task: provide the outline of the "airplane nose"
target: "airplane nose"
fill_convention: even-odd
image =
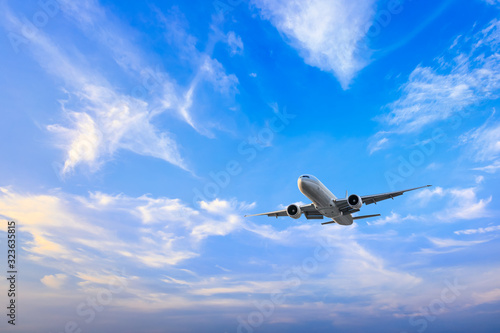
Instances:
[[[297,182],[299,190],[302,192],[303,190],[304,183],[301,177],[299,177]]]

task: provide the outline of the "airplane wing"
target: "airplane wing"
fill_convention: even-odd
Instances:
[[[316,209],[313,204],[310,204],[306,205],[300,206],[301,211],[303,212],[307,219],[323,219],[323,215],[317,210]],[[288,216],[286,209],[285,209],[277,211],[264,213],[249,215],[245,215],[245,217],[257,216],[261,216],[266,215],[270,217],[287,216]]]
[[[391,192],[381,194],[361,196],[362,202],[367,205],[379,202],[388,199],[392,199],[395,197],[402,195],[406,192],[415,190],[432,186],[433,185],[427,185],[419,187],[415,188],[399,191]],[[354,213],[360,210],[358,209],[352,209],[349,205],[346,198],[335,201],[338,208],[344,213]]]

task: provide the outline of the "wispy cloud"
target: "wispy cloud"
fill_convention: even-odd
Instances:
[[[84,164],[89,166],[91,170],[96,170],[103,162],[112,157],[115,152],[120,149],[127,149],[139,154],[159,158],[187,170],[187,166],[180,155],[178,145],[169,133],[165,131],[161,131],[152,124],[151,120],[154,115],[149,104],[144,101],[116,91],[108,81],[98,73],[94,71],[83,61],[78,61],[84,57],[73,49],[71,56],[61,49],[46,35],[41,30],[36,33],[25,36],[30,41],[29,48],[35,59],[50,73],[62,79],[66,85],[66,90],[69,96],[68,100],[62,102],[62,108],[67,121],[67,125],[56,124],[47,126],[48,130],[55,133],[59,139],[57,145],[65,151],[66,156],[64,165],[61,169],[63,174],[69,174],[77,165]],[[6,23],[10,29],[22,35],[24,27],[20,19],[10,12],[6,11]]]
[[[227,34],[227,38],[226,42],[228,45],[230,49],[230,54],[234,56],[235,55],[239,55],[243,54],[244,49],[244,45],[242,40],[240,36],[236,35],[235,31],[231,31]]]
[[[389,141],[390,140],[386,137],[382,137],[381,139],[373,141],[370,143],[368,149],[369,149],[369,153],[372,154],[377,151],[382,149],[386,146]]]
[[[463,250],[469,247],[488,242],[491,239],[472,240],[470,241],[458,240],[446,238],[428,237],[429,242],[433,245],[433,247],[421,249],[418,253],[428,255],[436,255],[442,254],[451,253]]]
[[[367,225],[383,225],[393,223],[401,223],[407,221],[414,221],[418,220],[418,218],[414,216],[410,215],[404,217],[397,213],[391,211],[391,215],[386,216],[382,218],[376,219],[377,220],[367,222]]]
[[[79,2],[60,1],[60,9],[90,40],[95,41],[105,50],[104,57],[111,57],[125,74],[137,82],[136,87],[128,88],[116,85],[111,71],[97,71],[85,60],[85,56],[76,47],[66,48],[41,30],[25,35],[26,30],[21,17],[17,16],[5,5],[3,23],[7,29],[23,37],[28,42],[27,49],[47,72],[63,80],[68,99],[61,102],[65,122],[47,126],[48,130],[54,133],[58,139],[57,144],[66,154],[64,163],[61,167],[62,174],[70,174],[78,165],[87,165],[91,171],[95,171],[121,148],[140,154],[162,159],[186,170],[190,169],[180,153],[180,148],[173,135],[167,130],[153,125],[154,119],[160,113],[169,112],[177,115],[201,134],[213,137],[213,133],[195,119],[192,109],[196,100],[196,89],[201,82],[209,82],[216,92],[225,95],[235,95],[238,80],[234,74],[227,75],[222,64],[210,56],[212,49],[202,52],[197,50],[193,37],[188,34],[181,25],[172,20],[163,27],[177,39],[175,47],[182,50],[195,72],[194,78],[186,88],[181,86],[158,66],[151,66],[151,57],[130,41],[130,35],[136,32],[120,23],[116,17],[95,0]],[[219,41],[227,42],[235,53],[241,52],[243,46],[241,39],[233,33],[223,37],[214,32],[212,46]],[[221,127],[217,122],[209,122],[208,126]],[[158,11],[160,22],[166,21],[165,17]]]
[[[451,222],[464,219],[467,220],[490,216],[491,214],[487,208],[489,203],[492,201],[492,196],[480,199],[477,194],[480,189],[476,187],[466,188],[453,188],[445,189],[440,187],[436,187],[432,189],[424,189],[416,193],[412,197],[414,202],[424,207],[428,205],[431,202],[443,202],[442,209],[433,213],[433,218],[438,220]]]
[[[124,149],[132,151],[138,154],[159,158],[187,170],[187,166],[180,154],[178,145],[168,132],[157,129],[151,122],[152,115],[147,103],[129,96],[118,94],[113,89],[102,86],[86,85],[74,94],[79,100],[76,106],[63,105],[63,109],[69,121],[69,126],[58,125],[48,125],[48,130],[58,135],[60,141],[58,145],[66,151],[66,160],[62,169],[63,174],[70,173],[78,164],[87,164],[94,170],[98,168],[102,162],[112,157],[117,150]]]
[[[500,231],[500,225],[495,225],[497,226],[492,226],[479,228],[473,229],[460,230],[453,232],[458,235],[464,234],[462,235],[480,234],[493,232],[498,231]]]
[[[209,129],[194,120],[191,110],[194,104],[195,93],[201,83],[206,82],[211,83],[215,90],[222,94],[227,94],[231,96],[238,92],[237,87],[239,81],[235,74],[227,74],[221,63],[216,59],[211,57],[215,46],[219,42],[225,42],[229,46],[231,55],[240,54],[243,49],[243,43],[240,37],[233,32],[224,35],[219,29],[220,22],[214,16],[211,25],[211,30],[204,51],[198,50],[196,46],[197,39],[187,32],[187,23],[184,17],[177,8],[172,8],[166,15],[158,9],[156,9],[157,19],[164,29],[166,41],[176,48],[179,56],[187,62],[194,70],[193,77],[184,92],[178,106],[178,110],[182,118],[196,130],[202,134],[210,137],[214,136]]]
[[[140,81],[145,83],[144,87],[151,96],[155,112],[164,111],[175,111],[180,117],[201,134],[213,136],[196,117],[196,113],[193,109],[193,102],[197,85],[205,80],[213,84],[215,90],[223,94],[233,94],[237,92],[238,80],[234,74],[226,74],[223,65],[211,56],[214,45],[218,42],[224,42],[229,45],[231,54],[238,54],[242,52],[243,44],[240,37],[231,31],[224,37],[217,29],[217,22],[212,22],[212,27],[215,31],[211,32],[209,44],[204,51],[198,50],[196,38],[188,33],[188,24],[183,15],[177,8],[173,8],[166,14],[154,7],[156,18],[165,31],[166,42],[170,43],[176,52],[190,64],[188,70],[196,72],[191,83],[186,88],[178,83],[166,72],[159,70],[159,64],[151,65],[144,51],[129,41],[129,35],[136,32],[120,23],[115,17],[95,0],[89,0],[85,2],[76,3],[64,0],[62,9],[78,23],[80,29],[110,51],[113,58],[117,64]]]
[[[471,106],[485,100],[498,98],[500,90],[500,58],[498,54],[500,37],[500,21],[494,20],[480,31],[467,36],[458,36],[449,49],[443,56],[436,59],[436,65],[432,66],[418,65],[411,73],[407,82],[401,86],[401,97],[385,107],[389,112],[379,118],[380,122],[388,127],[383,132],[392,134],[417,133],[431,125],[447,119],[451,116],[468,109]],[[371,147],[376,147],[381,135],[377,133],[372,139]]]
[[[492,200],[492,196],[485,198],[478,198],[477,192],[480,190],[476,187],[466,188],[450,188],[446,189],[438,186],[429,189],[427,188],[412,194],[411,199],[412,204],[427,209],[431,205],[439,204],[439,208],[429,213],[425,213],[418,215],[411,215],[403,216],[397,212],[393,212],[389,215],[372,221],[368,221],[366,225],[375,225],[375,226],[413,221],[414,222],[439,221],[446,222],[454,222],[460,220],[471,220],[492,215],[487,206]]]
[[[470,241],[456,240],[452,239],[434,238],[430,237],[429,240],[431,243],[440,248],[453,247],[467,247],[479,244],[483,243],[487,240]]]
[[[484,171],[490,173],[495,173],[500,167],[500,123],[492,120],[495,113],[493,113],[491,117],[481,126],[466,133],[460,137],[460,143],[466,146],[473,160],[487,165],[475,168],[475,170]]]
[[[323,71],[332,72],[337,78],[344,89],[348,88],[352,80],[359,71],[367,65],[370,53],[364,39],[375,13],[374,1],[321,0],[305,1],[286,1],[254,0],[253,2],[261,11],[262,17],[271,21],[274,26],[289,39],[292,46],[296,49],[307,64],[317,67]]]
[[[413,197],[416,201],[416,202],[422,206],[426,206],[430,202],[435,199],[435,197],[439,198],[445,196],[446,192],[446,190],[439,186],[437,186],[430,189],[428,188],[423,189],[414,194],[413,193]]]
[[[500,168],[500,161],[495,161],[491,164],[483,167],[480,167],[474,168],[474,170],[487,172],[488,173],[496,173]]]
[[[495,288],[495,289],[483,292],[475,293],[474,292],[473,296],[475,303],[480,304],[492,303],[500,301],[500,288]],[[497,2],[500,3],[500,1]]]

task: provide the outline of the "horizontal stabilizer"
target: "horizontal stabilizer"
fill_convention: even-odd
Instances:
[[[375,214],[373,215],[369,215],[359,216],[353,217],[353,220],[362,219],[374,217],[381,216],[380,214]]]

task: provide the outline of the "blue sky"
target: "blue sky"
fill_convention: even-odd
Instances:
[[[0,217],[18,222],[19,284],[17,332],[111,331],[140,332],[300,332],[304,331],[381,332],[498,332],[500,306],[499,215],[500,123],[498,111],[500,88],[500,3],[495,0],[400,1],[335,0],[289,1],[249,0],[135,2],[46,0],[0,3],[1,59],[0,93],[1,107]],[[297,178],[304,173],[314,174],[340,198],[346,192],[366,195],[432,184],[430,188],[364,208],[362,213],[383,215],[345,227],[300,219],[242,218],[246,214],[275,210],[295,202],[309,203],[297,188]],[[6,223],[0,241],[6,249]],[[6,294],[7,282],[1,279],[2,295]],[[11,329],[3,319],[1,329]]]

